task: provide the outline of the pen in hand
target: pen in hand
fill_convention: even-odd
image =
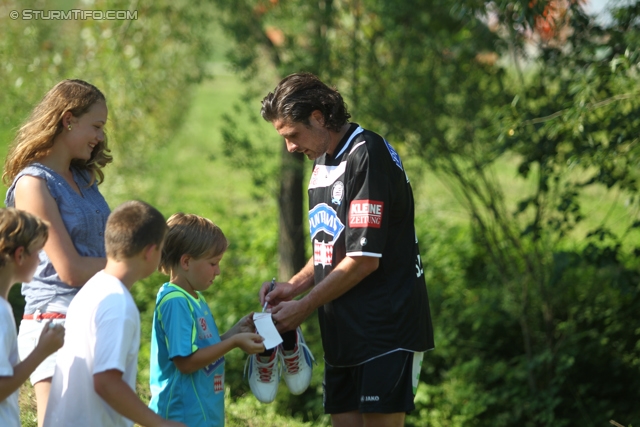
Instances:
[[[272,291],[275,287],[275,282],[276,278],[274,277],[271,282],[269,290],[267,293],[267,294]],[[265,301],[262,311],[263,312],[265,311],[268,304],[269,303]],[[265,296],[266,298],[266,295]]]

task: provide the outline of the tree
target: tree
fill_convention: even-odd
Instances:
[[[429,389],[433,399],[422,399],[424,410],[450,406],[450,422],[427,415],[434,425],[453,425],[455,419],[490,425],[572,425],[619,416],[629,420],[638,414],[631,403],[638,398],[622,391],[638,389],[636,333],[624,330],[624,315],[640,308],[637,284],[638,225],[637,217],[638,116],[638,3],[616,9],[613,22],[606,27],[585,14],[580,3],[573,1],[394,1],[382,0],[306,3],[268,1],[224,3],[224,23],[237,42],[230,58],[258,86],[269,89],[262,79],[302,70],[314,72],[342,89],[357,120],[391,139],[403,158],[417,158],[452,189],[470,216],[470,240],[458,265],[467,275],[449,280],[452,273],[443,273],[440,254],[427,253],[429,275],[441,277],[446,282],[430,284],[436,296],[432,303],[448,302],[437,314],[439,336],[483,343],[477,348],[456,348],[454,340],[432,356],[437,383]],[[584,211],[585,196],[596,191],[623,214],[614,222],[611,213],[595,218]],[[584,368],[595,372],[592,379],[579,374]],[[627,208],[615,203],[615,197],[627,199]],[[482,306],[469,305],[466,293]],[[589,348],[589,357],[581,355],[580,348]],[[604,380],[605,370],[616,380]],[[505,183],[505,170],[513,171]]]

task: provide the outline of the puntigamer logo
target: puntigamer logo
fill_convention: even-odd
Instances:
[[[382,201],[366,200],[353,200],[350,205],[349,218],[349,226],[352,228],[380,228],[382,223],[383,207],[384,203]]]

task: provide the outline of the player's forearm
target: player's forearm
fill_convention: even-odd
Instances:
[[[30,374],[42,363],[47,356],[40,348],[36,347],[24,360],[16,365],[13,369],[14,371],[13,376],[0,376],[0,402],[3,401],[19,388],[28,379]]]
[[[305,305],[306,310],[310,312],[339,297],[348,291],[362,281],[367,276],[377,269],[379,265],[379,259],[374,257],[345,257],[334,269],[334,270],[312,289],[301,301]]]
[[[96,393],[112,407],[116,412],[142,426],[147,427],[153,427],[163,424],[163,419],[147,407],[139,398],[129,385],[124,382],[120,376],[114,375],[112,371],[108,371],[94,375],[94,386]]]
[[[232,336],[216,344],[199,349],[190,355],[185,357],[174,357],[173,362],[181,373],[186,374],[190,374],[199,370],[209,365],[222,357],[231,350],[238,346],[233,336]]]
[[[292,277],[289,281],[293,286],[295,291],[295,296],[299,295],[303,293],[314,286],[314,270],[313,257],[311,257],[307,263],[297,274]]]

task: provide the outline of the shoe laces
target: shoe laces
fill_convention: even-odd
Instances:
[[[307,346],[305,342],[297,342],[294,352],[290,355],[285,355],[283,351],[282,355],[281,355],[287,374],[291,375],[295,374],[299,372],[301,367],[302,351],[306,351],[309,355],[312,360],[315,361],[311,352]]]
[[[275,349],[268,362],[262,362],[258,355],[251,355],[247,360],[245,364],[245,375],[251,360],[253,360],[254,368],[253,375],[256,375],[258,380],[263,383],[268,383],[273,381],[274,373],[277,379],[280,375],[280,367],[277,363],[278,359],[278,349]]]

